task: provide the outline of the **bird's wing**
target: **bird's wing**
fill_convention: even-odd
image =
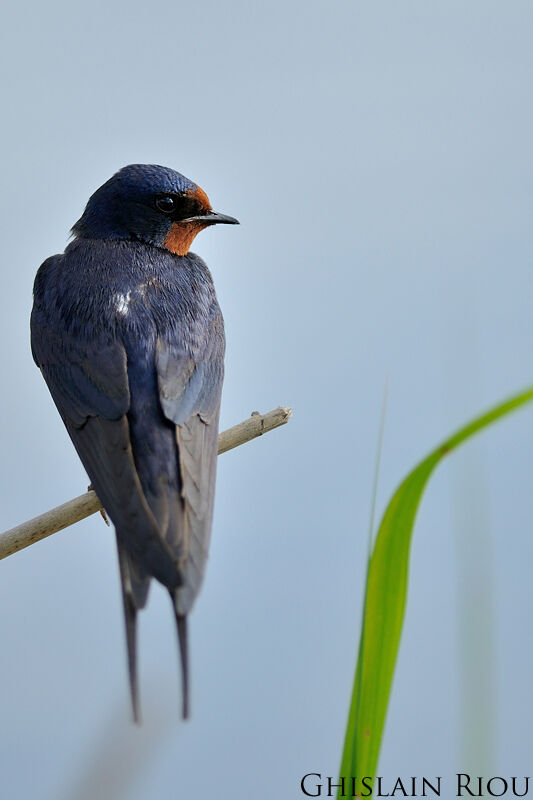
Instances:
[[[73,336],[60,318],[51,318],[51,304],[36,290],[31,322],[31,339],[33,356],[43,375],[69,434],[99,498],[117,529],[117,540],[125,617],[131,692],[134,718],[138,719],[135,627],[137,610],[145,606],[150,577],[142,566],[147,560],[172,564],[172,555],[159,535],[158,527],[144,496],[133,457],[127,413],[130,403],[125,349],[119,341],[95,337],[85,341]],[[171,583],[176,583],[177,573],[168,577]],[[123,531],[128,534],[127,543]]]
[[[158,535],[158,526],[144,496],[133,458],[127,414],[130,402],[125,351],[120,341],[94,338],[83,340],[73,337],[67,329],[63,329],[60,320],[51,320],[48,313],[37,302],[32,313],[31,333],[34,359],[39,366],[76,449],[88,473],[95,491],[118,531],[128,531],[128,550],[141,563],[161,562],[160,572],[165,573],[165,562],[170,561],[168,549]],[[176,575],[161,574],[168,584],[176,581]]]
[[[193,359],[186,355],[182,349],[160,339],[157,343],[156,356],[160,402],[166,417],[176,425],[176,435],[182,484],[181,489],[184,516],[183,541],[169,541],[170,546],[181,555],[180,564],[184,582],[175,595],[176,612],[182,616],[189,611],[201,585],[208,551],[214,499],[214,492],[218,439],[218,423],[223,376],[224,336],[222,316],[218,313],[211,319],[202,353]],[[169,537],[173,533],[169,527]]]

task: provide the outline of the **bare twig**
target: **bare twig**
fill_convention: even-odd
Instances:
[[[292,409],[284,407],[279,407],[263,415],[255,411],[251,417],[219,434],[218,447],[218,453],[220,454],[243,444],[275,428],[287,423],[290,418],[292,413]]]
[[[101,505],[94,491],[90,490],[85,493],[43,514],[13,528],[0,535],[0,560],[101,510]],[[292,413],[291,408],[279,407],[263,415],[254,412],[250,418],[219,434],[218,453],[221,454],[288,422]]]

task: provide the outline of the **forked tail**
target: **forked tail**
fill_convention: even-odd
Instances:
[[[125,619],[129,677],[133,717],[136,723],[140,723],[139,699],[136,656],[136,630],[137,612],[146,605],[150,579],[128,554],[117,535],[117,542]],[[176,622],[180,655],[180,660],[182,679],[182,719],[187,719],[189,715],[189,679],[187,625],[187,616],[177,611],[177,589],[170,592]]]

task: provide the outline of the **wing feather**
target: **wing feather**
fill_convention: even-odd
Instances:
[[[159,339],[156,350],[156,364],[161,405],[165,416],[176,425],[176,437],[181,477],[182,525],[169,526],[167,539],[174,552],[180,556],[180,568],[184,578],[182,586],[175,593],[176,612],[181,615],[188,613],[201,586],[208,553],[213,510],[218,440],[218,425],[223,373],[224,343],[223,323],[221,315],[217,314],[211,321],[204,350],[191,366],[188,356]],[[188,383],[180,382],[177,376],[185,369],[189,376]]]

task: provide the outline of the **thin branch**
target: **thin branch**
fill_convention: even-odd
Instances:
[[[101,510],[102,507],[94,491],[90,490],[83,494],[43,514],[0,534],[0,560]],[[292,413],[292,408],[279,407],[263,415],[255,411],[250,418],[219,434],[218,453],[220,454],[243,444],[288,422]]]

